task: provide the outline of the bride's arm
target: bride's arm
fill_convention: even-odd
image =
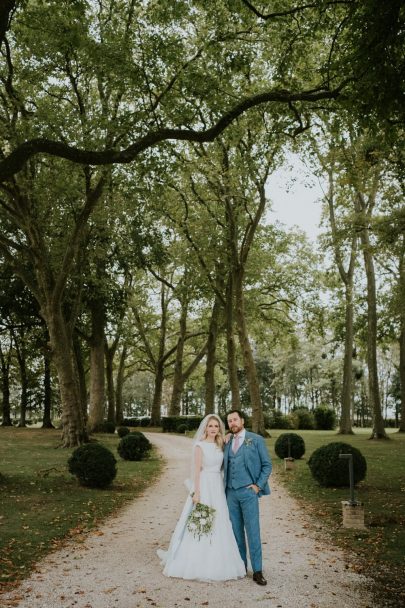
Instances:
[[[195,462],[194,481],[194,493],[192,497],[193,503],[196,504],[200,501],[200,474],[202,462],[202,451],[201,447],[197,445],[195,448],[195,453],[194,458]]]

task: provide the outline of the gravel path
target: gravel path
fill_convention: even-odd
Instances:
[[[251,574],[243,580],[211,584],[164,578],[156,552],[156,548],[166,548],[186,497],[184,482],[189,470],[190,439],[162,434],[148,434],[148,438],[155,444],[167,462],[163,475],[147,492],[91,533],[79,544],[71,542],[39,563],[35,572],[17,589],[0,597],[0,605],[24,608],[139,608],[155,606],[165,608],[192,608],[197,605],[218,608],[259,606],[265,608],[376,608],[367,589],[367,579],[346,569],[343,553],[326,542],[319,542],[308,519],[294,500],[273,479],[271,497],[263,497],[260,502],[264,562],[263,569],[268,582],[267,587],[260,587],[252,581]]]

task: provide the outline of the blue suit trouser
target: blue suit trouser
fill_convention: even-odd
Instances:
[[[247,566],[247,556],[245,530],[249,549],[249,553],[253,572],[262,571],[262,551],[260,533],[259,506],[259,499],[253,488],[242,487],[237,489],[227,487],[226,492],[227,500],[230,518],[236,540],[242,560]]]

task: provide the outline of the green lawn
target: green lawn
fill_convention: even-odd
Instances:
[[[67,470],[67,462],[72,450],[57,449],[60,442],[60,432],[52,430],[9,428],[0,428],[0,584],[10,583],[24,577],[38,558],[58,546],[68,535],[75,534],[78,541],[83,533],[93,527],[103,518],[140,493],[161,470],[162,460],[154,451],[148,460],[137,462],[123,461],[118,455],[116,449],[119,439],[116,435],[99,434],[94,437],[112,450],[117,460],[118,473],[111,487],[103,490],[82,488]]]
[[[337,544],[352,551],[356,558],[354,567],[374,577],[385,597],[390,597],[393,606],[405,606],[405,435],[389,430],[390,441],[369,441],[370,429],[361,429],[352,436],[341,436],[332,431],[294,431],[304,438],[306,449],[304,457],[296,463],[296,471],[284,471],[284,463],[274,453],[274,443],[278,436],[285,431],[271,430],[271,438],[268,443],[274,464],[274,473],[311,514],[318,518],[322,518],[326,526],[332,531]],[[315,448],[333,441],[344,441],[358,448],[367,460],[367,477],[356,489],[356,499],[364,503],[366,531],[342,529],[341,501],[349,498],[349,489],[322,488],[313,480],[307,462]]]

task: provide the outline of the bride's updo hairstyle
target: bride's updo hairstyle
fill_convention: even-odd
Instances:
[[[207,427],[211,420],[215,420],[219,425],[218,433],[217,434],[215,438],[215,442],[221,450],[223,450],[224,442],[225,429],[224,424],[220,418],[220,417],[214,414],[210,415],[206,423],[203,436],[203,440],[207,438]]]

